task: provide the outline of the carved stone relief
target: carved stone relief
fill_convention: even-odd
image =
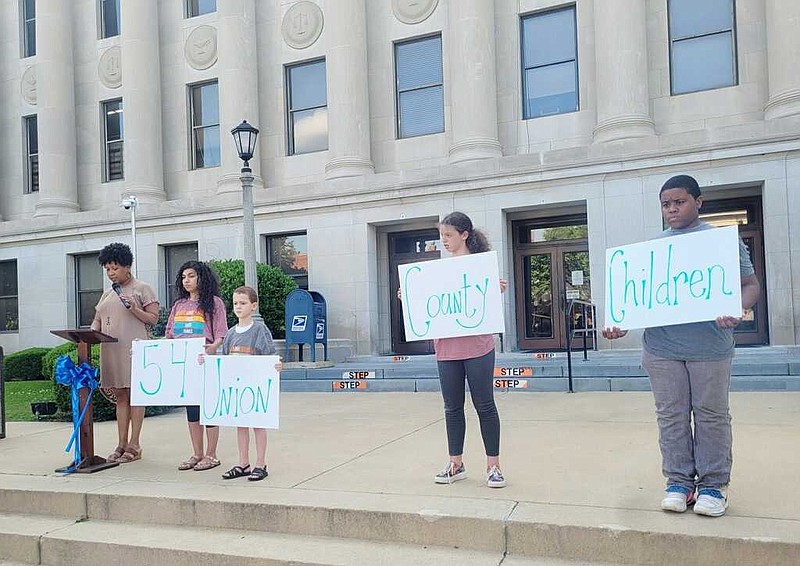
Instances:
[[[319,6],[309,1],[302,1],[291,6],[284,16],[282,24],[282,34],[287,45],[296,49],[303,49],[309,47],[320,37],[324,24],[323,14]]]
[[[205,25],[196,28],[190,33],[185,45],[185,56],[190,66],[198,70],[203,70],[212,66],[217,60],[217,32],[216,28]]]
[[[37,80],[35,67],[30,66],[24,72],[21,81],[21,94],[24,101],[28,104],[34,106],[37,104]]]
[[[416,24],[421,22],[428,18],[437,7],[438,0],[392,0],[392,9],[397,19],[406,24]]]
[[[122,53],[120,47],[115,46],[108,49],[101,55],[98,66],[99,77],[104,86],[108,88],[115,89],[120,87],[122,83],[122,60],[121,62]]]

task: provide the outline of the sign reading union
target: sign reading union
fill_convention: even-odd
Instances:
[[[741,316],[742,311],[738,235],[737,228],[732,226],[653,240],[606,250],[605,326],[626,329],[644,328],[713,320],[722,315]]]
[[[405,332],[407,341],[425,340],[437,338],[500,333],[504,332],[504,324],[499,277],[497,253],[493,251],[398,266]]]

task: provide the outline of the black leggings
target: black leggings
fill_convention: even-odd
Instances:
[[[465,400],[465,377],[468,382],[472,401],[478,415],[486,455],[490,457],[499,456],[500,433],[500,422],[493,396],[493,373],[495,354],[494,350],[478,358],[450,361],[437,361],[442,394],[444,399],[446,428],[447,432],[449,456],[462,456],[466,427],[464,408]]]

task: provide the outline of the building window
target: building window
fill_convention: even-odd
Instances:
[[[36,12],[35,14],[36,5],[35,0],[22,0],[22,34],[23,40],[22,51],[23,57],[30,57],[36,55]]]
[[[216,12],[216,0],[188,0],[187,5],[187,15],[189,18],[211,13]]]
[[[397,137],[404,138],[444,132],[444,112],[442,50],[441,36],[437,36],[396,43],[395,52]]]
[[[669,0],[668,7],[670,44],[671,90],[673,95],[726,87],[737,84],[736,40],[735,35],[735,9],[734,0]]]
[[[565,8],[533,14],[521,19],[522,54],[523,118],[528,119],[557,114],[577,111],[579,107],[576,20],[576,10],[574,5]]]
[[[101,39],[120,35],[121,24],[120,21],[120,0],[100,0],[101,37]]]
[[[288,121],[288,154],[293,155],[320,151],[328,149],[328,125],[325,59],[286,67],[286,73]]]
[[[123,158],[123,103],[121,99],[102,102],[102,113],[104,124],[104,172],[103,181],[106,182],[123,179],[124,177]]]
[[[75,255],[76,294],[76,319],[79,327],[87,327],[91,325],[95,315],[95,308],[103,292],[103,279],[104,273],[103,268],[99,264],[99,253]]]
[[[175,282],[178,270],[186,261],[198,261],[198,246],[197,242],[183,244],[169,245],[163,246],[164,250],[165,268],[165,288],[167,291],[167,305],[172,305],[177,298],[177,290],[175,286]]]
[[[19,327],[18,304],[18,293],[17,264],[16,260],[11,260],[7,261],[0,261],[0,332],[13,332],[18,331]]]
[[[24,192],[27,194],[39,191],[39,170],[38,147],[38,130],[37,115],[29,116],[23,118],[25,140],[26,156],[25,171],[26,175]]]
[[[216,166],[220,166],[220,148],[219,103],[218,83],[214,81],[190,86],[190,100],[192,163],[192,169],[197,169]]]
[[[277,267],[294,279],[300,289],[308,289],[308,258],[307,237],[306,233],[295,233],[291,234],[273,235],[266,237],[266,255],[269,265]]]

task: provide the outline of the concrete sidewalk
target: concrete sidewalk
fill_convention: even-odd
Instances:
[[[234,429],[222,429],[219,454],[223,466],[207,472],[179,472],[176,465],[191,453],[183,411],[145,419],[142,460],[88,476],[59,477],[52,470],[71,459],[63,451],[72,425],[60,423],[8,423],[8,438],[0,441],[0,488],[34,483],[50,490],[89,490],[106,488],[152,494],[191,493],[223,501],[229,496],[259,502],[291,500],[346,501],[348,506],[375,505],[375,495],[389,497],[422,511],[435,502],[452,510],[516,509],[514,520],[544,521],[567,525],[778,541],[800,544],[800,490],[796,481],[800,468],[800,393],[732,393],[734,428],[734,465],[728,516],[718,519],[662,513],[658,508],[663,488],[652,398],[649,393],[532,393],[528,394],[500,393],[496,396],[502,424],[501,462],[509,487],[490,490],[483,481],[484,458],[477,420],[469,402],[465,460],[469,478],[452,485],[434,485],[433,476],[447,461],[441,396],[437,393],[388,393],[380,395],[345,393],[284,393],[281,398],[281,430],[270,432],[268,458],[269,478],[261,482],[223,481],[219,474],[238,462]],[[115,447],[116,425],[112,422],[95,424],[95,441],[100,455],[105,455]]]

